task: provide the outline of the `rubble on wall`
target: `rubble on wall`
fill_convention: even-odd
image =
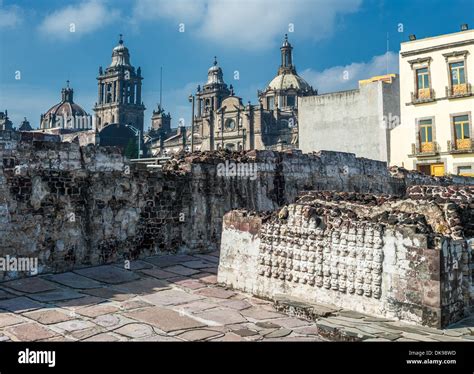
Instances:
[[[474,186],[454,186],[412,186],[407,189],[407,197],[413,200],[426,200],[438,205],[444,214],[447,229],[443,233],[451,236],[455,239],[474,238]]]
[[[448,186],[470,184],[470,182],[466,182],[466,178],[462,176],[454,175],[445,176],[437,177],[427,175],[419,171],[415,170],[408,170],[402,167],[398,166],[390,166],[388,170],[390,174],[393,178],[400,179],[404,180],[407,187],[413,185],[441,185]]]
[[[351,218],[362,216],[368,220],[385,224],[395,224],[412,226],[416,228],[416,232],[423,233],[432,232],[448,236],[454,239],[461,239],[474,236],[473,230],[474,226],[474,186],[412,186],[407,189],[406,197],[401,198],[391,195],[381,195],[361,194],[348,192],[320,191],[305,193],[298,199],[297,203],[310,203],[314,206],[320,205],[318,201],[323,202],[334,209],[329,216],[344,216]]]

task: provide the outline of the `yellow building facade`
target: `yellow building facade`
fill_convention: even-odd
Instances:
[[[417,170],[427,174],[439,176],[451,174],[474,176],[474,153],[473,130],[474,98],[473,86],[474,78],[474,30],[468,30],[466,26],[464,31],[402,43],[399,59],[400,67],[400,101],[401,125],[391,130],[391,164]]]

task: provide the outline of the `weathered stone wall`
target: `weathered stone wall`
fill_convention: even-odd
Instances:
[[[429,182],[449,185],[453,180],[437,179],[407,173],[403,170],[388,170],[384,163],[357,158],[353,155],[331,152],[307,155],[264,151],[231,154],[221,153],[199,153],[170,160],[161,171],[150,171],[123,158],[118,149],[92,146],[81,147],[77,144],[33,141],[34,137],[21,142],[22,134],[0,133],[0,258],[10,255],[39,258],[40,272],[59,271],[123,259],[130,259],[165,251],[209,251],[219,248],[224,213],[237,208],[246,208],[258,211],[273,210],[286,203],[292,202],[299,192],[309,189],[329,189],[380,193],[403,194],[409,185]],[[218,175],[218,168],[226,159],[239,165],[259,165],[260,169],[255,174],[244,176],[232,176],[232,172]],[[26,275],[18,272],[1,272],[3,279]],[[459,183],[471,183],[469,179],[459,178]]]
[[[435,218],[438,223],[437,228],[443,236],[439,239],[440,257],[441,306],[443,311],[442,324],[446,325],[463,317],[469,310],[473,311],[474,301],[474,187],[451,186],[447,187],[439,186],[413,186],[407,189],[407,196],[416,201],[428,200],[441,208]]]
[[[10,256],[39,258],[40,272],[63,271],[76,267],[134,258],[164,251],[177,250],[183,243],[182,234],[186,219],[180,219],[180,214],[189,210],[191,199],[190,175],[153,173],[138,170],[122,157],[117,149],[96,147],[80,148],[77,144],[36,142],[34,143],[17,143],[15,148],[1,150],[3,166],[0,173],[0,257]],[[13,272],[0,272],[3,279],[26,275]]]
[[[417,199],[330,192],[309,193],[272,215],[250,214],[244,211],[234,211],[226,214],[224,220],[218,281],[262,297],[273,298],[280,294],[296,297],[311,302],[331,304],[374,315],[393,318],[436,327],[445,326],[469,314],[474,301],[472,292],[472,257],[465,238],[464,221],[455,219],[472,205],[474,189],[468,187],[461,189],[457,187],[442,189],[435,187],[425,193],[425,200]],[[453,190],[442,198],[437,194],[442,191]],[[454,201],[461,196],[468,198],[459,204]],[[409,194],[419,194],[413,186]]]

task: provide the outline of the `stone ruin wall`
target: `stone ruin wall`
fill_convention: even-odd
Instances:
[[[137,170],[124,159],[116,149],[87,147],[82,149],[77,144],[36,142],[32,144],[18,143],[14,149],[2,149],[3,168],[0,173],[0,257],[10,256],[39,258],[40,272],[56,272],[69,270],[75,267],[95,265],[125,259],[130,259],[179,248],[182,243],[182,231],[189,214],[182,223],[179,214],[188,211],[191,204],[191,185],[189,176],[167,175]],[[5,279],[26,275],[21,273],[1,273]]]
[[[218,281],[258,296],[274,299],[281,295],[296,297],[308,302],[326,303],[377,316],[394,318],[440,328],[456,321],[469,314],[474,304],[473,279],[473,256],[467,238],[474,238],[473,199],[474,187],[436,187],[416,186],[408,188],[407,198],[328,192],[305,193],[296,202],[269,216],[241,211],[233,211],[225,215]]]
[[[439,268],[435,266],[434,270],[439,274],[441,286],[441,298],[440,302],[443,314],[442,324],[446,325],[461,318],[470,312],[474,312],[474,188],[454,186],[449,187],[433,186],[412,186],[407,191],[407,196],[417,204],[417,209],[431,213],[426,216],[431,219],[430,223],[438,235],[434,240],[440,253],[440,259]],[[430,201],[437,209],[430,212],[419,202]]]
[[[133,259],[163,252],[203,252],[218,249],[220,245],[223,215],[232,209],[245,208],[257,211],[273,210],[288,202],[292,202],[299,192],[309,189],[329,189],[378,193],[403,194],[409,185],[429,182],[442,185],[453,183],[450,179],[435,179],[401,170],[387,170],[384,163],[357,158],[353,155],[334,152],[306,155],[297,152],[283,153],[264,151],[251,151],[232,155],[216,152],[179,156],[169,161],[162,171],[148,171],[122,157],[117,149],[106,147],[81,147],[77,144],[34,141],[23,141],[0,132],[0,256],[35,257],[39,259],[40,272],[56,272],[125,259]],[[219,176],[216,169],[225,159],[242,164],[259,164],[262,168],[254,178]],[[3,280],[28,275],[16,272],[2,273]],[[458,183],[472,183],[469,179],[458,178]]]

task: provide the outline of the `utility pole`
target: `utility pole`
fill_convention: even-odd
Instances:
[[[160,108],[162,108],[162,67],[160,67],[160,101],[159,105],[160,103]]]

